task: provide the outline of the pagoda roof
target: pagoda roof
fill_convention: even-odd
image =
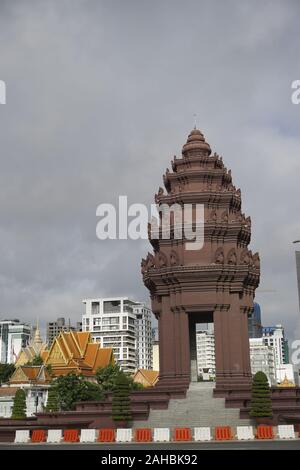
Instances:
[[[113,351],[112,348],[101,348],[99,344],[100,343],[92,342],[90,333],[86,332],[61,332],[54,340],[48,353],[43,358],[46,365],[51,365],[52,372],[54,376],[59,375],[64,375],[72,371],[90,376],[96,375],[96,370],[100,367],[104,367],[110,364],[114,363]]]

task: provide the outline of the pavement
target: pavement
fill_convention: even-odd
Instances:
[[[193,442],[147,443],[143,444],[139,443],[131,443],[121,444],[115,443],[105,444],[101,443],[81,444],[77,443],[71,444],[64,443],[60,444],[26,444],[0,443],[0,451],[5,450],[56,450],[92,450],[100,452],[105,450],[116,451],[124,451],[128,450],[132,451],[139,450],[164,451],[164,450],[177,452],[187,450],[235,450],[300,450],[300,438],[293,440],[272,440],[260,441],[256,440],[250,441],[235,441],[213,442]]]

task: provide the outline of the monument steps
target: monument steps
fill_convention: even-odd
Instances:
[[[138,428],[145,427],[192,427],[226,425],[234,427],[240,425],[250,425],[254,423],[249,419],[240,419],[239,414],[239,409],[225,408],[225,398],[214,398],[213,393],[214,383],[194,383],[192,382],[187,392],[185,399],[170,399],[168,409],[162,410],[150,409],[148,421],[135,421],[133,426]]]

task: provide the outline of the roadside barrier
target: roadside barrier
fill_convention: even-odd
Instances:
[[[60,430],[50,429],[49,431],[48,429],[47,442],[48,443],[60,443],[62,439],[62,430]]]
[[[111,443],[115,442],[122,443],[139,442],[143,443],[156,442],[170,442],[172,430],[173,442],[186,442],[193,441],[198,442],[213,441],[212,427],[204,427],[186,428],[177,427],[172,429],[168,428],[129,428],[115,429],[111,428],[93,429],[67,429],[63,430],[59,429],[36,429],[32,430],[30,439],[30,430],[15,430],[15,436],[14,443],[18,444],[35,443],[33,444],[46,443],[58,444],[62,442],[69,443]],[[298,433],[295,433],[293,425],[278,425],[277,429],[270,425],[258,425],[254,434],[253,426],[237,426],[236,432],[229,426],[216,426],[214,429],[214,440],[219,441],[228,441],[234,439],[240,440],[266,439],[275,439],[275,435],[279,439],[294,439],[299,438]]]
[[[154,428],[154,442],[169,442],[170,440],[170,429],[168,428]]]
[[[210,427],[197,427],[195,428],[194,429],[194,440],[197,441],[210,441],[212,438]]]
[[[31,442],[35,443],[46,442],[47,437],[46,432],[46,430],[33,430],[31,438]]]
[[[96,441],[97,434],[96,429],[82,429],[81,431],[80,438],[80,442],[85,443],[91,443]]]
[[[270,425],[258,425],[256,431],[256,438],[259,439],[273,439],[274,437],[273,427]]]
[[[116,436],[116,442],[131,442],[132,440],[132,429],[130,428],[128,428],[123,429],[117,429]]]
[[[79,430],[75,429],[66,429],[65,431],[64,429],[63,440],[64,442],[68,442],[70,443],[75,442],[79,442]]]
[[[28,430],[16,430],[15,437],[14,443],[26,443],[30,442],[30,431]]]
[[[152,433],[150,428],[136,428],[135,431],[135,441],[138,442],[152,442]]]
[[[231,427],[227,426],[217,426],[215,429],[215,440],[232,440],[233,438]]]
[[[237,429],[237,439],[240,440],[253,440],[254,438],[253,427],[251,426],[238,426]]]
[[[174,441],[192,441],[192,433],[190,428],[175,428],[174,433]]]
[[[278,437],[281,439],[295,439],[294,425],[279,425],[278,428]]]
[[[109,428],[104,428],[99,430],[99,433],[97,441],[100,442],[114,442],[115,440],[115,429]]]

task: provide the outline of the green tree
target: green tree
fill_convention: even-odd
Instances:
[[[110,365],[103,368],[98,368],[96,375],[96,379],[101,388],[105,392],[114,391],[115,387],[116,387],[116,383],[120,375],[126,378],[128,382],[130,390],[140,390],[144,388],[142,384],[134,382],[132,376],[123,372],[118,364]]]
[[[28,366],[36,366],[43,365],[43,360],[41,356],[39,355],[35,355],[33,359],[25,364]]]
[[[252,417],[273,417],[272,409],[271,392],[268,381],[267,376],[263,372],[259,371],[254,376],[252,386],[251,406],[250,415]]]
[[[12,418],[13,419],[25,419],[26,417],[26,397],[25,393],[23,389],[18,389],[16,392],[13,403]]]
[[[60,409],[64,411],[71,410],[75,409],[75,403],[81,401],[86,401],[103,400],[103,394],[101,388],[96,384],[89,382],[81,375],[77,375],[74,373],[70,373],[70,374],[63,376],[58,377],[53,383],[53,387],[56,390]]]
[[[0,385],[3,383],[8,382],[8,381],[14,372],[15,371],[15,367],[14,364],[12,364],[0,363]]]
[[[57,389],[53,386],[51,386],[48,392],[48,397],[46,407],[46,411],[51,412],[55,412],[59,411],[59,403]]]
[[[125,374],[119,374],[116,381],[115,386],[113,393],[112,406],[112,416],[113,420],[118,421],[125,421],[127,422],[132,420],[131,406],[130,395],[130,390],[129,381]]]
[[[109,365],[105,367],[101,368],[98,368],[96,372],[96,379],[98,383],[103,391],[113,391],[115,387],[115,383],[119,375],[123,373],[120,368],[121,367],[117,364],[113,364],[115,365]]]
[[[100,401],[104,399],[104,396],[102,391],[98,384],[92,382],[86,381],[84,381],[84,387],[81,392],[80,401]]]

